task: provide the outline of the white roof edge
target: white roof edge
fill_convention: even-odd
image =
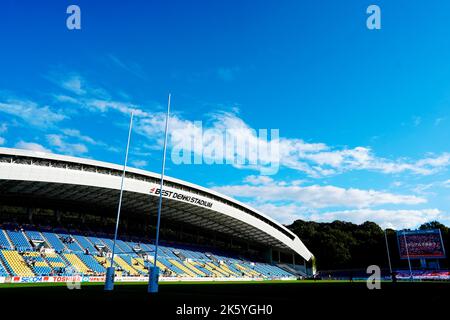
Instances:
[[[68,162],[102,167],[108,169],[123,170],[123,165],[119,165],[112,163],[71,156],[22,149],[8,148],[0,147],[0,154],[21,156],[44,159]],[[277,224],[296,238],[299,237],[283,225],[272,218],[261,212],[237,200],[213,190],[201,186],[182,180],[167,176],[165,176],[165,180],[184,185],[224,199],[236,204],[256,213],[261,216]],[[127,172],[148,176],[153,178],[160,179],[160,174],[127,166]]]

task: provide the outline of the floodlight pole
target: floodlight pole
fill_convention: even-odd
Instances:
[[[118,232],[119,223],[120,219],[121,208],[123,193],[124,180],[125,176],[129,150],[130,141],[132,129],[133,119],[133,112],[131,112],[127,144],[125,158],[122,175],[121,180],[120,193],[118,207],[116,222],[114,239],[111,258],[110,267],[107,268],[106,273],[105,284],[104,291],[112,291],[114,287],[114,281],[115,273],[114,262],[115,250]]]
[[[390,274],[392,278],[392,268],[390,256],[390,252],[388,242],[387,235],[387,231],[385,228],[384,232],[386,245],[388,261],[390,273]]]
[[[169,92],[168,99],[167,112],[166,116],[165,131],[165,135],[163,149],[162,167],[161,174],[160,184],[159,197],[157,217],[156,234],[155,243],[155,252],[154,256],[153,267],[149,267],[149,276],[148,293],[158,293],[158,287],[159,269],[157,266],[157,262],[159,239],[160,223],[161,215],[162,199],[164,178],[166,155],[167,141],[169,128],[170,110],[171,95]]]
[[[408,262],[410,274],[410,278],[413,279],[412,269],[411,264],[409,253],[408,245],[407,243],[405,230],[403,230],[403,234],[404,238],[406,251],[407,255]]]

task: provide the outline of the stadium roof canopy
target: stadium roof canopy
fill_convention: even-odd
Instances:
[[[82,208],[89,208],[94,206],[113,209],[117,207],[119,189],[123,166],[93,160],[18,149],[0,148],[0,196],[4,198],[31,199],[40,202],[52,202],[68,204]],[[166,177],[163,192],[164,202],[162,214],[164,218],[196,226],[254,242],[283,251],[293,251],[308,261],[313,256],[299,238],[285,227],[262,213],[236,200],[209,189],[178,179]],[[154,213],[159,193],[159,184],[160,174],[128,167],[124,185],[123,210],[146,214]]]

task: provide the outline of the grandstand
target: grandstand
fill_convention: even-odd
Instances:
[[[120,181],[121,168],[115,165],[91,160],[0,147],[0,279],[11,277],[15,279],[34,277],[64,277],[76,274],[85,277],[103,277],[109,264],[113,245],[113,233]],[[169,280],[236,279],[293,279],[313,274],[312,255],[297,236],[275,221],[252,208],[214,191],[183,181],[168,177],[164,186],[161,235],[162,239],[157,264],[161,269],[161,278]],[[143,279],[148,276],[149,264],[153,263],[155,247],[152,240],[157,199],[159,194],[157,174],[128,167],[125,180],[121,222],[114,261],[117,276]]]
[[[0,254],[0,273],[4,276],[52,276],[57,275],[68,276],[73,274],[73,270],[82,275],[105,274],[105,263],[110,263],[106,257],[110,252],[112,239],[103,237],[60,234],[49,232],[39,232],[37,227],[29,238],[42,240],[45,244],[38,249],[34,248],[31,241],[26,240],[31,231],[14,231],[1,228],[0,233],[3,234],[2,243],[13,243],[14,250],[2,250]],[[166,277],[191,278],[223,277],[227,278],[240,277],[269,279],[278,278],[292,278],[296,276],[284,270],[278,266],[260,262],[253,262],[231,256],[226,256],[209,252],[189,250],[174,246],[162,245],[158,263]],[[148,264],[154,257],[148,255],[153,252],[150,243],[141,242],[140,246],[147,250],[132,251],[136,243],[121,239],[119,241],[121,248],[114,259],[119,275],[136,276],[148,276]],[[102,256],[97,250],[83,251],[94,248],[92,244],[97,245],[105,244],[106,250],[106,256]],[[73,245],[61,247],[62,238],[77,240]],[[13,235],[15,241],[9,235]]]

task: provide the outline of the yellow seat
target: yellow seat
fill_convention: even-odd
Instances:
[[[215,266],[214,265],[214,269],[208,264],[207,263],[201,264],[198,262],[193,262],[194,265],[199,265],[203,267],[209,271],[216,277],[223,277],[223,274],[216,270]]]
[[[236,262],[235,266],[246,275],[250,277],[259,276],[260,276],[260,274],[253,270],[249,268],[247,268],[237,263]]]
[[[65,253],[64,256],[75,269],[79,272],[83,274],[87,274],[91,271],[90,270],[80,259],[79,257],[74,254],[69,253]]]
[[[188,261],[184,261],[184,265],[193,271],[197,274],[201,276],[206,276],[206,274],[202,271],[195,267],[192,263]]]
[[[132,259],[133,267],[137,270],[142,272],[143,273],[148,273],[148,270],[144,267],[144,263],[142,258],[137,258],[139,259],[133,258]]]
[[[14,273],[19,276],[33,276],[35,275],[32,271],[28,266],[22,256],[16,251],[2,250],[1,252]]]
[[[186,274],[183,275],[182,273],[182,276],[187,275],[191,277],[196,277],[197,275],[191,270],[177,261],[173,259],[169,259],[168,261],[175,266],[181,270]]]
[[[114,259],[117,264],[125,271],[129,273],[129,274],[133,276],[137,276],[140,274],[135,269],[126,262],[123,258],[119,256],[115,256]]]
[[[221,263],[223,264],[220,264],[221,269],[225,270],[227,272],[231,275],[234,276],[238,276],[237,274],[230,269],[226,263]]]

